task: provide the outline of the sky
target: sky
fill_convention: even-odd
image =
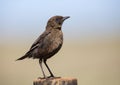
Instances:
[[[0,34],[2,38],[11,38],[11,39],[21,38],[21,36],[27,38],[28,36],[32,37],[34,35],[36,36],[43,32],[45,28],[47,22],[49,18],[55,15],[69,16],[72,17],[63,24],[63,29],[64,33],[67,37],[68,38],[77,39],[80,37],[89,37],[89,36],[93,37],[98,36],[96,37],[104,36],[108,36],[119,37],[120,35],[120,4],[119,6],[120,2],[119,0],[74,0],[58,0],[60,1],[52,0],[51,1],[45,0],[19,0],[21,1],[13,0],[0,0]],[[70,34],[72,33],[73,35]]]

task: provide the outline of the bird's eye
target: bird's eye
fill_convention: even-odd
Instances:
[[[56,20],[57,24],[59,21],[58,17]]]
[[[56,21],[57,24],[61,24],[61,19],[59,18],[57,18]]]

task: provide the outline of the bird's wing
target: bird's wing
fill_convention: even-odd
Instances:
[[[40,46],[41,44],[42,46],[42,43],[45,37],[47,37],[47,35],[51,32],[45,31],[43,34],[38,37],[38,39],[36,39],[36,40],[32,45],[29,51],[22,57],[21,56],[22,59],[28,57],[30,58],[31,57],[33,56],[31,54],[33,51],[34,50]],[[18,60],[19,60],[19,59],[18,58]]]
[[[30,49],[31,51],[38,47],[39,45],[40,47],[41,42],[46,38],[44,37],[48,37],[47,36],[50,32],[49,31],[45,31],[42,35],[39,36],[37,40],[33,43]]]

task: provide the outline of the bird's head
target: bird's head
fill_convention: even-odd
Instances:
[[[51,17],[48,21],[46,29],[52,28],[53,29],[61,29],[63,22],[67,19],[71,17],[67,16],[64,16],[66,17],[60,16],[55,16]]]

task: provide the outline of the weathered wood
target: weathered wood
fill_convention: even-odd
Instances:
[[[77,79],[75,78],[50,78],[48,79],[37,79],[33,81],[33,85],[77,85]]]

